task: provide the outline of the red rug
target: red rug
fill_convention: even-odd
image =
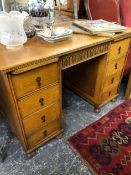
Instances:
[[[102,117],[98,120],[91,124],[74,135],[68,139],[68,141],[73,149],[77,152],[84,161],[94,175],[131,175],[131,100],[128,100],[118,106],[107,114]]]

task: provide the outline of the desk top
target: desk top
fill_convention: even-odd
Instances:
[[[28,40],[23,46],[23,48],[16,50],[12,50],[6,49],[6,47],[2,45],[0,45],[0,71],[7,71],[7,72],[12,68],[19,65],[32,63],[42,59],[43,60],[49,58],[54,58],[60,56],[76,51],[86,48],[87,48],[103,43],[110,42],[114,40],[118,40],[131,37],[131,29],[129,29],[125,32],[120,34],[115,35],[113,38],[103,37],[93,36],[78,34],[73,34],[73,37],[67,40],[58,42],[56,43],[49,43],[44,41],[43,39],[36,37],[29,39]]]

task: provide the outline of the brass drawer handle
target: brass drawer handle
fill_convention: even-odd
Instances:
[[[41,85],[41,77],[37,77],[36,80],[37,85],[40,87]]]
[[[118,64],[116,62],[115,67],[116,70],[118,68]]]
[[[109,93],[109,96],[111,96],[111,90]]]
[[[47,135],[47,131],[46,129],[43,133],[44,137],[48,136]]]
[[[112,85],[114,82],[115,78],[112,78],[111,83]]]
[[[44,98],[40,98],[39,101],[39,102],[41,105],[42,107],[44,104]]]
[[[118,49],[118,54],[122,53],[121,52],[121,45]]]
[[[41,117],[42,122],[45,122],[46,121],[46,117],[44,116]]]

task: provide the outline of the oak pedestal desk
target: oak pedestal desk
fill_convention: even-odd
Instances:
[[[118,34],[112,38],[92,36],[74,34],[72,38],[67,40],[56,43],[49,43],[45,42],[41,39],[36,37],[28,40],[20,50],[7,50],[4,46],[0,45],[0,107],[2,115],[8,122],[13,132],[14,132],[21,143],[28,156],[31,156],[34,152],[34,150],[52,138],[61,136],[62,130],[62,120],[61,116],[62,110],[62,77],[65,84],[83,98],[95,106],[97,113],[103,105],[117,97],[127,53],[130,41],[131,33],[130,29],[121,34]],[[63,76],[60,75],[64,72]]]

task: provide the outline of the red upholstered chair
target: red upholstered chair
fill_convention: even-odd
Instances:
[[[85,0],[85,7],[87,11],[87,14],[89,18],[94,20],[97,19],[102,19],[112,22],[119,22],[119,6],[117,1],[115,0]]]
[[[131,27],[131,0],[120,0],[120,4],[121,18],[122,23],[124,26]]]
[[[131,27],[131,0],[85,0],[85,6],[89,19],[103,19],[112,22],[120,22],[120,11],[121,9],[122,24],[125,26]],[[130,73],[131,65],[131,49],[130,49],[127,60],[124,71],[124,76],[128,75],[129,71]],[[119,2],[121,7],[119,11]]]
[[[120,5],[121,19],[123,25],[131,28],[131,0],[120,0]],[[130,74],[129,73],[131,69],[131,50],[130,48],[127,60],[124,71],[124,75]]]

